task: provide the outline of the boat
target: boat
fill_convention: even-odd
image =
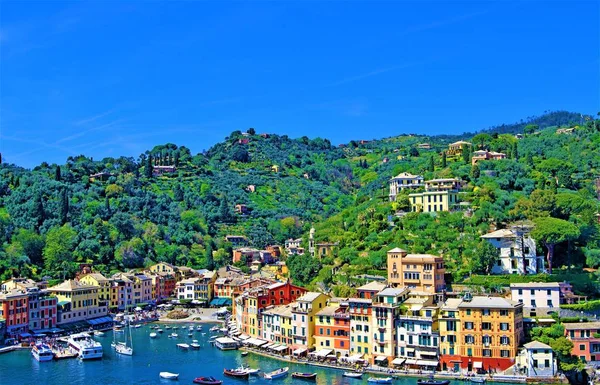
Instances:
[[[344,372],[342,377],[355,378],[357,379],[362,378],[363,374],[362,372]]]
[[[219,331],[219,327],[217,326],[213,326],[215,327],[212,327],[208,330],[211,332],[215,332]]]
[[[70,346],[80,359],[84,360],[95,359],[101,359],[103,355],[103,350],[102,346],[99,342],[95,341],[91,338],[89,334],[85,333],[79,333],[68,336],[68,342],[69,346]]]
[[[166,326],[166,327],[164,328],[168,330],[172,328],[170,326]]]
[[[176,345],[178,346],[177,347],[181,348],[179,349],[188,350],[190,347],[190,345],[184,343],[180,343]]]
[[[193,333],[188,333],[188,337],[193,337]]]
[[[249,353],[247,351],[243,351],[241,354],[242,357],[244,357],[248,356]]]
[[[418,380],[417,383],[419,385],[449,385],[450,381],[451,380],[444,380],[426,379],[427,380],[420,379],[422,380]],[[473,381],[472,378],[471,381]]]
[[[163,333],[164,332],[163,329],[159,328],[157,329],[156,329],[158,333]]]
[[[248,367],[244,367],[243,365],[236,369],[237,370],[241,372],[245,372],[249,374],[250,375],[258,375],[258,374],[260,371],[260,369],[255,369]]]
[[[393,383],[391,382],[394,380],[390,377],[369,377],[367,381],[370,383],[387,384]]]
[[[200,325],[196,326],[196,330],[199,331],[203,330],[202,329],[202,327],[203,326]]]
[[[46,344],[37,344],[33,346],[32,351],[32,355],[37,361],[42,362],[50,361],[54,358],[54,354],[50,347]]]
[[[115,352],[122,355],[131,356],[133,355],[133,348],[132,341],[131,326],[129,322],[127,322],[126,327],[127,332],[128,336],[126,334],[126,338],[124,342],[118,342],[115,346]]]
[[[248,379],[249,375],[248,373],[244,371],[240,371],[237,369],[224,369],[223,374],[224,372],[224,375],[236,378],[243,379]]]
[[[166,379],[173,380],[177,380],[179,376],[179,374],[168,372],[160,372],[159,375],[161,378]]]
[[[97,331],[94,333],[94,337],[95,336],[101,337],[105,335],[106,334],[101,331]]]
[[[196,350],[200,349],[201,346],[200,345],[198,342],[198,340],[192,340],[192,343],[190,345],[191,348]]]
[[[269,373],[266,373],[264,377],[266,378],[264,379],[275,379],[283,377],[287,375],[289,370],[289,367],[284,367]]]
[[[318,373],[307,373],[293,372],[292,375],[293,378],[308,380],[316,380],[317,374]]]
[[[123,327],[121,326],[117,326],[113,327],[113,332],[115,333],[119,333],[124,331]]]
[[[171,337],[174,338],[178,338],[178,334],[176,333],[171,333]]]
[[[482,377],[474,377],[469,380],[473,383],[481,383],[481,384],[485,383],[486,379]]]
[[[221,380],[219,380],[213,377],[198,377],[193,380],[193,383],[207,385],[220,385],[224,382]]]
[[[157,336],[157,333],[153,332],[149,334],[150,338],[157,338],[158,334]]]

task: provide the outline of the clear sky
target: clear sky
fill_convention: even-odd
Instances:
[[[68,156],[83,154],[99,159],[108,156],[136,156],[155,145],[170,142],[187,146],[196,154],[234,131],[255,127],[257,131],[309,137],[324,136],[336,143],[384,137],[404,133],[463,133],[560,109],[593,114],[599,110],[600,2],[553,1],[379,2],[302,1],[250,2],[155,2],[151,1],[117,2],[2,1],[0,8],[0,150],[6,161],[30,168],[44,161],[63,164]]]

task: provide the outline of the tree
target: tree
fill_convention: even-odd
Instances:
[[[318,259],[314,258],[308,254],[301,255],[292,255],[288,257],[286,264],[290,272],[290,274],[296,284],[305,285],[311,282],[311,280],[317,276],[321,267],[321,265]]]
[[[446,151],[443,151],[442,154],[442,167],[443,169],[447,167],[447,158]]]
[[[237,147],[234,151],[232,155],[232,160],[242,163],[248,163],[250,159],[248,151],[245,148],[241,147]]]
[[[215,266],[214,267],[213,250],[211,243],[209,241],[206,247],[206,257],[205,255],[206,261],[206,269],[211,270],[213,270]]]
[[[464,163],[467,164],[471,162],[471,146],[467,145],[465,145],[462,150],[462,154]]]
[[[173,162],[175,167],[179,167],[180,161],[180,152],[178,149],[174,154],[174,160]]]
[[[69,201],[67,188],[63,188],[62,191],[60,200],[59,215],[61,223],[61,225],[63,225],[68,221],[69,207]]]
[[[38,265],[42,263],[43,251],[45,245],[45,241],[43,236],[38,234],[33,231],[25,229],[19,229],[13,236],[12,243],[19,246],[16,246],[21,249],[24,254],[29,258],[31,262]]]
[[[153,175],[153,158],[151,154],[149,154],[146,160],[144,174],[146,178],[151,179]]]
[[[435,167],[434,160],[433,154],[431,157],[430,155],[428,167],[428,171],[433,172],[435,171]]]
[[[73,254],[76,244],[77,233],[69,224],[65,224],[60,227],[52,227],[48,232],[46,236],[46,244],[43,250],[44,265],[46,270],[49,274],[56,274],[65,267],[64,262],[73,262]]]
[[[515,141],[512,146],[512,159],[517,160],[519,159],[518,148],[518,142]]]
[[[479,178],[480,176],[480,169],[478,165],[476,164],[474,164],[471,168],[470,174],[471,180],[474,180]]]
[[[32,218],[36,219],[36,230],[39,234],[43,224],[46,218],[44,207],[42,194],[38,193],[33,203],[32,214]]]
[[[486,241],[482,241],[484,242],[478,246],[480,247],[475,248],[472,258],[469,260],[472,273],[477,273],[490,274],[491,270],[497,261],[500,254],[500,251],[490,243]]]
[[[230,211],[228,200],[226,195],[223,195],[223,197],[221,200],[219,208],[219,217],[220,221],[224,223],[228,223],[231,222],[232,218],[231,209]]]
[[[251,127],[251,129],[250,127],[247,131],[247,133],[251,135],[255,135],[256,133],[255,129]]]
[[[555,246],[560,243],[577,239],[580,235],[580,231],[578,227],[570,222],[560,219],[549,217],[542,217],[534,220],[535,226],[534,230],[531,232],[531,236],[538,242],[542,243],[547,249],[547,260],[549,273],[552,273],[552,264]]]
[[[479,144],[479,149],[484,149],[486,144],[486,143],[490,143],[492,140],[492,136],[488,135],[490,134],[481,133],[476,135],[472,138],[473,143],[475,143]]]
[[[417,157],[419,156],[419,152],[417,148],[413,147],[411,147],[411,149],[409,151],[409,155],[412,157]]]
[[[525,126],[523,130],[524,134],[532,134],[538,130],[539,128],[540,127],[536,124],[529,124]]]
[[[181,182],[179,180],[175,185],[174,190],[173,188],[174,200],[178,202],[179,202],[183,201],[184,197],[184,192],[181,186]]]
[[[57,165],[55,171],[55,180],[57,181],[61,181],[61,171],[60,166]]]

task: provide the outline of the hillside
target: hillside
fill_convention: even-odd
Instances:
[[[30,171],[7,163],[0,166],[0,279],[15,275],[63,277],[73,275],[79,262],[92,262],[102,271],[139,267],[159,260],[199,268],[225,265],[230,262],[232,245],[223,240],[226,234],[245,235],[255,247],[284,242],[286,238],[306,236],[311,226],[315,226],[318,241],[339,242],[337,257],[318,261],[305,256],[287,260],[295,280],[305,284],[320,282],[333,286],[363,272],[378,273],[384,266],[386,249],[397,245],[412,251],[443,254],[453,278],[460,279],[469,273],[486,272],[490,258],[479,237],[493,226],[500,227],[510,221],[550,216],[574,223],[581,234],[571,242],[557,245],[556,265],[596,266],[600,264],[599,231],[595,215],[599,211],[592,182],[600,175],[600,122],[589,121],[571,134],[558,135],[552,126],[517,140],[512,135],[480,134],[473,138],[474,145],[508,153],[509,160],[482,162],[476,169],[461,158],[447,157],[444,166],[442,154],[452,137],[419,137],[406,135],[364,143],[354,142],[336,149],[327,139],[291,138],[275,135],[235,132],[203,154],[192,155],[186,147],[169,144],[155,147],[136,159],[120,157],[95,161],[84,156],[70,157],[63,166],[43,164]],[[458,177],[468,181],[466,198],[474,214],[466,217],[463,212],[430,214],[408,213],[401,218],[395,214],[407,210],[407,197],[389,203],[387,181],[402,171],[422,174],[425,178]],[[175,171],[152,176],[152,165],[175,166]],[[417,143],[430,142],[431,150],[416,149]],[[567,115],[561,114],[538,121],[554,121]]]

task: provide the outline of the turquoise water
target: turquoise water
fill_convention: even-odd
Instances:
[[[316,384],[349,385],[367,384],[367,373],[362,380],[343,378],[342,371],[338,370],[286,363],[250,353],[247,357],[241,357],[240,351],[221,351],[209,345],[208,340],[211,334],[207,330],[214,325],[204,324],[202,332],[194,331],[194,337],[188,337],[187,329],[177,329],[180,338],[174,339],[166,338],[170,331],[166,331],[156,339],[149,339],[150,328],[146,326],[132,330],[134,349],[134,356],[130,357],[116,355],[110,346],[112,339],[112,332],[107,332],[105,336],[95,338],[104,345],[104,356],[102,360],[81,362],[78,358],[40,363],[33,359],[29,350],[22,350],[0,355],[0,385],[80,385],[163,384],[191,384],[193,379],[200,376],[212,376],[224,380],[224,384],[310,384],[310,382],[289,377],[270,381],[257,377],[250,377],[249,381],[227,378],[223,377],[223,368],[237,367],[242,364],[265,371],[271,371],[284,366],[289,366],[291,371],[318,372]],[[199,350],[182,351],[176,347],[176,343],[190,343],[192,339],[197,339],[203,347]],[[158,378],[161,371],[180,373],[179,381],[171,381]],[[393,381],[395,385],[416,385],[416,379],[407,378]],[[461,381],[450,385],[464,384]]]

